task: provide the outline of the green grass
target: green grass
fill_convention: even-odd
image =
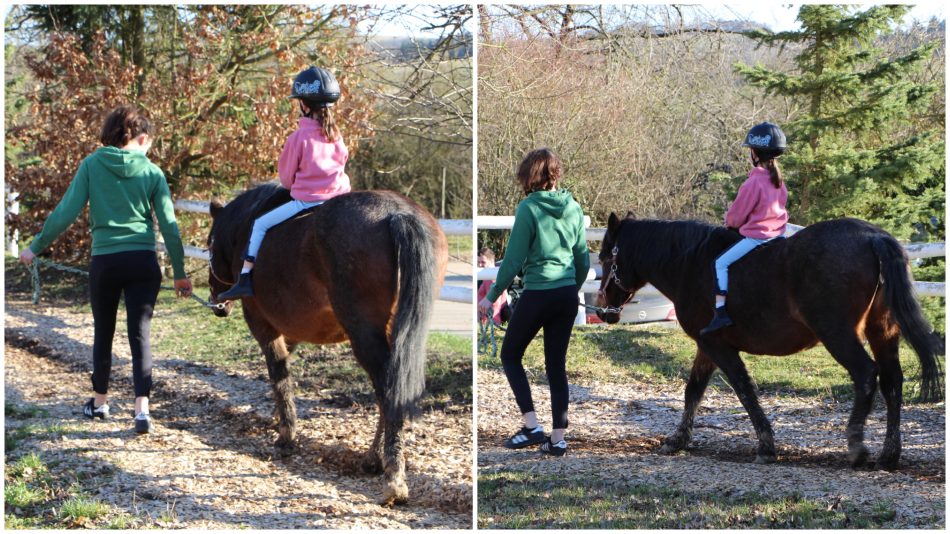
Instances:
[[[4,410],[5,414],[5,417],[19,420],[28,419],[36,417],[44,417],[49,414],[47,409],[31,404],[17,404],[9,402],[5,402]]]
[[[25,508],[33,506],[45,500],[43,492],[22,481],[18,481],[5,484],[4,491],[4,499],[6,506],[10,506],[16,508]]]
[[[473,240],[471,236],[460,236],[452,235],[447,237],[448,247],[448,251],[451,259],[458,261],[473,263],[476,253],[473,244]]]
[[[85,519],[94,520],[109,513],[109,507],[97,499],[93,499],[80,495],[71,498],[62,503],[59,512],[60,518],[64,520],[79,521]]]
[[[533,473],[504,472],[482,474],[479,478],[479,528],[639,529],[726,528],[889,528],[897,513],[889,504],[881,502],[868,506],[846,503],[832,503],[806,498],[793,494],[780,497],[769,497],[753,493],[732,497],[704,491],[700,488],[695,492],[634,483],[620,479],[603,477],[595,472],[572,474],[570,482],[561,476],[540,476]],[[922,526],[939,523],[940,517],[917,517]]]
[[[695,344],[679,327],[614,325],[609,327],[576,327],[572,335],[567,365],[572,381],[582,383],[594,381],[620,384],[634,381],[685,385],[696,350]],[[813,396],[823,400],[847,401],[853,398],[853,390],[847,371],[833,359],[823,347],[819,346],[794,355],[781,357],[741,355],[762,394],[778,395]],[[920,367],[914,351],[902,343],[900,355],[905,378],[904,389],[906,402],[913,402],[918,395]],[[529,377],[538,382],[544,382],[543,337],[539,335],[530,345],[525,356],[525,364],[529,371]],[[502,369],[499,356],[479,355],[479,368]],[[711,388],[729,390],[725,378],[718,370],[709,384]],[[941,356],[941,367],[946,363]],[[500,348],[502,339],[497,341]]]

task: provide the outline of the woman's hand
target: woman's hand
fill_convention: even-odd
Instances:
[[[25,265],[30,266],[34,260],[35,256],[31,249],[27,248],[19,255],[19,261]]]
[[[478,303],[478,308],[480,317],[483,316],[491,316],[492,308],[492,302],[485,297]]]
[[[189,278],[182,279],[176,279],[174,283],[175,290],[178,297],[187,297],[191,296],[193,287],[191,282]]]

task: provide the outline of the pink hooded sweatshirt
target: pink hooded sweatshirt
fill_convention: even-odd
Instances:
[[[749,176],[740,188],[737,197],[725,215],[725,224],[729,227],[738,228],[741,235],[756,239],[768,239],[784,234],[788,216],[785,206],[787,201],[788,193],[784,180],[779,188],[772,185],[769,170],[755,166],[750,172]]]
[[[292,198],[305,202],[324,201],[351,190],[350,181],[344,170],[348,157],[348,150],[340,137],[334,142],[329,142],[324,135],[320,123],[313,119],[302,117],[299,122],[299,127],[286,141],[278,163],[278,172],[281,185],[290,190]]]

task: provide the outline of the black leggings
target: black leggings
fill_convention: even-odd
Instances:
[[[151,374],[152,360],[149,342],[150,323],[161,282],[161,274],[155,251],[129,251],[118,253],[92,256],[90,271],[91,304],[94,318],[93,371],[92,378],[93,388],[96,393],[107,394],[112,362],[112,344],[116,326],[116,318],[120,297],[124,291],[127,314],[128,336],[132,358],[135,397],[148,396],[152,385]]]
[[[517,302],[502,345],[501,357],[505,373],[522,414],[535,411],[528,380],[522,362],[525,350],[540,329],[544,329],[545,368],[551,393],[553,428],[562,430],[568,426],[568,415],[569,394],[566,370],[566,354],[579,303],[577,288],[573,285],[545,290],[525,290]]]

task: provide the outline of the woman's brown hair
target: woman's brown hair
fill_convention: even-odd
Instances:
[[[776,188],[780,188],[783,182],[783,178],[776,158],[764,159],[754,148],[753,150],[756,160],[756,165],[761,164],[769,171],[772,185]]]
[[[524,194],[527,195],[533,192],[553,189],[560,179],[562,172],[561,162],[549,148],[541,148],[529,152],[521,163],[517,172],[517,178],[522,187]]]
[[[330,107],[314,102],[301,99],[310,110],[306,116],[319,122],[326,139],[331,142],[335,142],[340,136],[340,132],[337,126],[332,112]]]
[[[100,136],[100,140],[103,145],[122,148],[141,134],[147,134],[154,137],[154,127],[151,122],[135,105],[123,105],[114,109],[105,119]]]

